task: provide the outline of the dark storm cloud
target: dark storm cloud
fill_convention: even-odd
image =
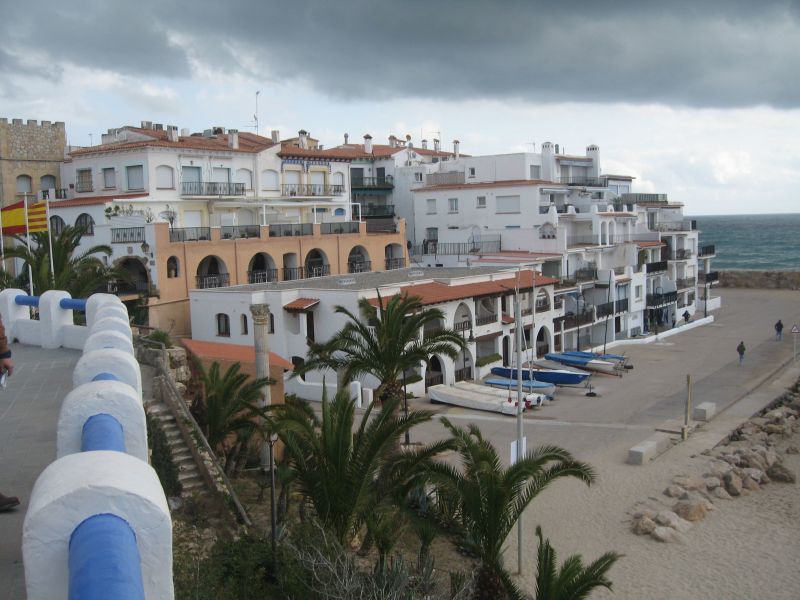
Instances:
[[[155,0],[51,3],[56,16],[39,36],[43,19],[33,17],[20,34],[18,24],[0,26],[17,32],[10,37],[23,46],[37,46],[56,60],[139,75],[190,77],[188,56],[220,72],[238,72],[263,78],[302,79],[324,93],[347,98],[417,97],[447,99],[518,99],[530,101],[553,101],[657,103],[703,107],[733,107],[765,104],[783,108],[800,107],[800,14],[797,1],[679,0],[671,2],[574,0],[570,2],[507,1],[503,2],[406,0],[402,2],[359,0],[266,2],[262,0],[216,1]]]

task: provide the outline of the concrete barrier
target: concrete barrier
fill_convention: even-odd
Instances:
[[[710,421],[714,416],[716,412],[716,404],[712,402],[703,402],[693,408],[692,418],[696,421]]]
[[[122,350],[112,349],[98,349],[84,353],[77,363],[73,373],[73,385],[78,386],[93,381],[102,374],[109,374],[134,388],[140,397],[142,393],[141,373],[136,359],[130,354]]]
[[[643,441],[629,449],[627,463],[635,465],[642,465],[652,460],[665,451],[671,446],[672,440],[669,434],[661,433],[656,433]]]
[[[93,350],[112,349],[122,350],[129,353],[133,356],[135,356],[134,346],[130,338],[124,334],[117,331],[97,331],[89,336],[86,341],[83,349],[85,353]]]

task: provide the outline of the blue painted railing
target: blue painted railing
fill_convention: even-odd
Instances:
[[[86,308],[86,299],[80,299],[64,298],[59,301],[59,306],[63,309],[85,312]],[[15,300],[16,304],[27,306],[38,307],[40,302],[40,297],[38,296],[16,295]]]
[[[99,413],[88,418],[82,427],[81,448],[81,452],[100,450],[111,450],[121,452],[126,452],[123,428],[117,419],[111,415],[103,413]]]

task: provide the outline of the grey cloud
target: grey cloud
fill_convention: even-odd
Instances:
[[[55,59],[132,74],[190,78],[188,55],[218,69],[258,78],[303,79],[324,93],[343,98],[374,99],[417,97],[448,99],[516,99],[545,102],[611,102],[656,103],[702,107],[737,107],[764,104],[782,108],[800,108],[800,10],[794,1],[676,0],[671,2],[574,0],[568,3],[521,1],[492,2],[469,0],[383,2],[368,0],[265,2],[261,0],[239,0],[235,2],[141,0],[137,3],[101,1],[51,4],[58,15],[46,36],[37,38]],[[19,44],[32,44],[37,18],[18,39]],[[177,33],[187,46],[170,45],[169,32]],[[54,35],[66,25],[74,35]],[[76,14],[91,14],[91,19],[78,19]],[[82,3],[90,10],[75,10]]]

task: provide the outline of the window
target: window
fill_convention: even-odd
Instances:
[[[469,178],[474,178],[475,176],[476,169],[474,167],[470,167],[469,170]]]
[[[171,166],[161,165],[156,168],[156,185],[157,189],[174,189],[174,171]]]
[[[336,208],[334,211],[334,216],[345,216],[346,212],[344,208]]]
[[[438,241],[438,228],[433,227],[435,228],[426,228],[426,239],[429,241]]]
[[[32,180],[30,176],[26,175],[19,175],[16,179],[16,188],[18,194],[28,194],[32,193]]]
[[[420,183],[423,181],[423,173],[421,172],[415,172],[414,174],[415,182]]]
[[[484,196],[478,196],[477,199],[477,208],[486,208],[486,197]]]
[[[55,215],[55,216],[50,217],[50,230],[53,235],[58,236],[63,230],[65,226],[65,221],[59,216]]]
[[[278,172],[274,170],[263,170],[261,176],[261,190],[280,190]]]
[[[56,189],[56,180],[55,176],[51,175],[45,175],[40,178],[40,189],[43,190]]]
[[[247,335],[248,333],[248,324],[247,315],[242,313],[241,318],[241,334],[243,335]]]
[[[230,183],[230,169],[225,167],[212,167],[212,182],[217,183]]]
[[[237,169],[235,177],[235,183],[243,184],[246,191],[247,190],[253,190],[252,176],[252,172],[248,169],[241,168]]]
[[[126,166],[127,184],[127,190],[140,190],[144,189],[143,165]]]
[[[642,296],[642,286],[638,284],[635,288],[635,299],[637,300],[641,300]]]
[[[496,201],[496,214],[520,214],[520,196],[516,195],[517,196],[497,196]]]
[[[90,169],[80,169],[76,171],[76,191],[80,193],[81,192],[89,192],[93,191],[92,178],[92,173]]]
[[[228,337],[230,336],[230,324],[229,315],[222,313],[216,314],[217,336]]]
[[[167,278],[177,278],[179,275],[179,263],[177,257],[172,256],[167,259]]]
[[[436,200],[437,199],[427,199],[427,209],[426,214],[437,214]]]
[[[451,213],[458,213],[458,198],[449,198],[448,201],[448,212]]]
[[[89,214],[83,213],[76,219],[76,227],[84,230],[83,236],[84,235],[90,236],[94,235],[94,222],[92,218]]]
[[[530,165],[530,179],[537,180],[541,179],[541,167],[538,165]]]
[[[116,170],[113,168],[103,168],[102,171],[103,177],[103,181],[104,189],[112,189],[116,188]]]

